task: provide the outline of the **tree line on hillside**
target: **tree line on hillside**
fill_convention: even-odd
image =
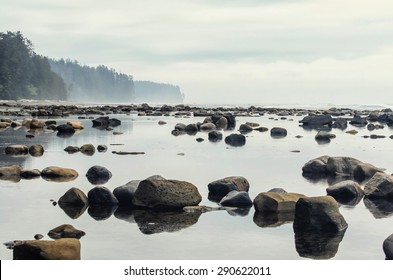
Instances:
[[[32,43],[19,32],[0,32],[0,99],[8,100],[27,99],[67,99],[67,93],[66,86],[62,78],[51,70],[48,59],[44,56],[38,55],[33,51]]]
[[[81,65],[76,61],[68,59],[53,60],[35,53],[32,42],[26,38],[19,32],[8,32],[0,33],[0,100],[34,99],[39,100],[67,100],[80,102],[89,102],[116,103],[133,102],[178,103],[182,102],[184,97],[178,86],[147,81],[139,81],[134,83],[133,76],[120,73],[103,65],[93,67]]]
[[[135,88],[132,76],[116,72],[115,70],[102,65],[96,67],[82,66],[77,61],[65,60],[64,59],[56,60],[50,59],[49,61],[53,71],[62,77],[66,84],[70,97],[69,99],[73,101],[116,102],[130,102],[134,100]]]

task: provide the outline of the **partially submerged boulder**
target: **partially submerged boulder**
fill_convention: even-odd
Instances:
[[[363,196],[363,191],[359,184],[358,183],[351,180],[347,180],[340,182],[328,187],[326,190],[328,195],[329,195],[335,198],[339,203],[344,204],[354,204],[350,202],[359,202],[360,200]]]
[[[46,180],[48,181],[65,182],[74,180],[78,177],[78,173],[74,169],[58,167],[56,166],[49,166],[41,171],[41,177]]]
[[[181,209],[187,206],[196,206],[201,202],[202,198],[197,189],[194,185],[186,181],[172,180],[153,180],[144,180],[140,182],[133,199],[133,204],[140,207],[159,209]]]
[[[220,205],[224,206],[233,207],[251,207],[253,203],[249,196],[248,192],[244,191],[239,191],[233,190],[221,199],[220,204]]]
[[[234,147],[242,146],[246,144],[246,137],[244,135],[240,134],[231,134],[225,138],[225,143],[231,146],[236,146]]]
[[[90,167],[86,174],[86,176],[89,182],[94,185],[99,185],[107,183],[112,176],[112,173],[106,168],[102,166],[97,165]]]
[[[74,238],[79,239],[85,235],[85,232],[81,230],[79,230],[73,227],[72,225],[68,224],[64,224],[62,225],[50,230],[48,233],[48,236],[53,239],[70,238]]]
[[[13,251],[13,259],[16,260],[81,260],[81,255],[80,251],[81,247],[79,240],[74,238],[63,238],[56,240],[52,241],[44,240],[38,240],[18,241],[15,245]]]
[[[209,196],[209,198],[213,198],[213,200],[217,200],[219,201],[226,195],[230,192],[234,190],[239,191],[243,191],[248,192],[250,187],[249,183],[246,178],[245,178],[241,176],[229,176],[231,177],[226,177],[212,182],[208,184]]]
[[[253,203],[256,212],[272,212],[276,213],[285,212],[294,212],[297,201],[301,198],[307,197],[301,194],[295,193],[287,193],[267,192],[263,192],[258,194]]]
[[[65,205],[79,206],[83,206],[88,205],[88,199],[84,192],[77,188],[73,187],[70,189],[61,197],[60,198],[58,202],[60,206]]]
[[[27,154],[29,150],[28,146],[24,145],[20,145],[18,144],[16,145],[10,145],[5,148],[5,154],[10,155],[25,155]]]
[[[385,174],[385,173],[378,172],[374,174],[374,176],[365,184],[364,189],[364,193],[367,198],[376,199],[383,199],[392,200],[393,198],[393,176]]]

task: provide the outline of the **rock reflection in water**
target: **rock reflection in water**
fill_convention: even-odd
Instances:
[[[135,220],[141,232],[145,234],[153,234],[165,232],[175,232],[189,227],[197,223],[199,218],[202,213],[188,213],[181,211],[177,212],[173,211],[169,212],[160,212],[152,210],[135,210],[134,214]]]
[[[363,201],[366,207],[372,214],[376,219],[386,218],[392,216],[393,214],[393,201],[391,201],[383,199],[375,199],[365,198]]]
[[[62,203],[59,202],[59,206],[69,217],[73,219],[77,219],[85,212],[88,207],[88,205],[73,205]]]
[[[113,215],[117,208],[117,205],[105,205],[93,204],[95,205],[90,205],[88,209],[88,214],[94,219],[98,221],[106,220],[107,219]]]
[[[283,212],[279,213],[271,212],[255,212],[253,219],[254,223],[259,227],[265,228],[266,227],[278,227],[284,224],[291,223],[294,221],[294,212]]]
[[[239,216],[244,217],[248,215],[250,211],[251,207],[247,208],[238,208],[224,207],[228,214],[232,216]]]
[[[300,257],[315,259],[329,259],[333,258],[336,254],[338,250],[339,245],[343,238],[346,230],[338,232],[309,231],[305,230],[306,231],[295,231],[295,243],[296,249]]]
[[[125,221],[129,223],[136,223],[134,215],[135,209],[133,208],[120,205],[116,210],[114,213],[114,215],[117,219]]]

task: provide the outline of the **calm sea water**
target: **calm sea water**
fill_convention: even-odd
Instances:
[[[305,130],[297,125],[300,117],[289,117],[285,121],[269,115],[258,117],[237,117],[237,125],[250,120],[268,128],[278,126],[288,129],[288,137],[273,140],[268,132],[253,131],[247,135],[247,144],[242,147],[230,147],[223,141],[215,143],[207,141],[207,133],[199,133],[193,136],[188,135],[172,136],[171,131],[177,122],[190,123],[202,122],[204,118],[144,117],[120,115],[110,115],[121,120],[122,125],[114,129],[123,135],[113,135],[113,131],[93,129],[91,120],[81,120],[85,126],[84,130],[69,138],[60,138],[54,133],[39,132],[35,138],[27,139],[25,128],[11,129],[0,132],[0,165],[19,164],[25,169],[41,169],[53,165],[76,169],[80,175],[75,181],[62,183],[49,182],[42,179],[22,180],[18,182],[0,181],[0,241],[33,239],[34,234],[41,233],[48,239],[47,233],[51,228],[67,223],[87,233],[81,240],[82,259],[300,259],[307,258],[300,255],[296,248],[292,223],[263,227],[254,222],[254,209],[239,213],[231,211],[215,211],[184,219],[175,231],[151,234],[142,233],[140,227],[155,223],[171,223],[171,217],[163,215],[150,220],[144,212],[118,213],[98,222],[85,211],[78,219],[72,219],[58,206],[52,206],[51,198],[56,201],[71,187],[78,187],[86,193],[93,187],[84,175],[93,164],[107,167],[114,176],[104,185],[111,190],[132,180],[143,179],[156,173],[168,179],[186,180],[197,186],[203,198],[201,205],[216,206],[214,202],[208,200],[208,183],[227,176],[244,176],[250,183],[250,195],[252,199],[259,193],[277,187],[311,196],[326,195],[327,181],[311,182],[302,177],[301,167],[309,160],[323,155],[338,156],[350,156],[386,169],[387,174],[393,172],[393,140],[388,137],[383,139],[365,139],[360,136],[372,134],[364,128],[347,127],[360,131],[356,136],[337,129],[331,131],[338,136],[328,144],[319,145],[314,139],[316,131]],[[362,200],[357,206],[341,206],[340,210],[349,225],[334,257],[336,259],[384,259],[382,244],[385,238],[393,233],[393,218],[390,212],[376,218]],[[4,147],[17,143],[30,144],[41,143],[46,151],[42,157],[11,157],[4,154]],[[95,145],[106,144],[109,151],[88,156],[81,153],[69,154],[62,150],[69,145],[80,146],[89,143]],[[0,250],[0,259],[12,259],[12,252],[3,246]],[[145,152],[145,155],[116,155],[111,151]],[[389,136],[393,134],[393,129],[386,127],[373,133]],[[77,120],[77,115],[64,119],[57,119],[59,124],[71,120]],[[166,125],[158,125],[159,120],[167,121]],[[205,138],[204,142],[196,142],[197,137]],[[234,131],[224,131],[224,137]],[[300,134],[304,138],[295,138]]]

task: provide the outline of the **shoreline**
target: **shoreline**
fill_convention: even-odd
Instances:
[[[372,113],[385,113],[389,114],[393,112],[391,106],[387,105],[344,105],[320,107],[317,105],[303,105],[265,105],[261,106],[251,105],[203,105],[181,104],[174,105],[160,104],[135,103],[113,104],[87,103],[83,103],[67,101],[39,100],[0,100],[0,115],[7,116],[33,116],[58,117],[70,115],[86,115],[97,114],[101,115],[114,114],[129,114],[130,112],[137,113],[141,115],[154,116],[177,114],[183,114],[197,116],[208,116],[215,113],[222,112],[232,112],[234,115],[256,117],[266,114],[270,114],[280,116],[300,116],[310,114],[328,114],[333,116],[358,115],[366,115]]]

